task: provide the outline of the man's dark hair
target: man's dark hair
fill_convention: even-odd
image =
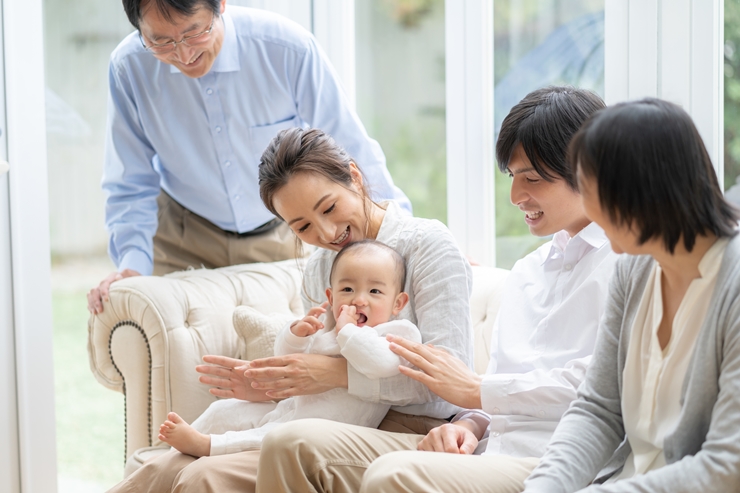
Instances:
[[[123,6],[126,14],[131,24],[138,30],[140,27],[140,22],[142,17],[142,13],[150,6],[160,13],[164,19],[170,21],[177,14],[187,16],[194,14],[201,6],[211,9],[215,16],[220,13],[220,0],[122,0]]]
[[[678,105],[653,98],[638,101],[618,104],[601,111],[586,123],[573,139],[569,148],[568,161],[580,169],[581,177],[596,180],[600,204],[613,223],[630,225],[638,233],[640,245],[653,238],[662,239],[667,250],[673,253],[680,239],[688,251],[692,250],[697,236],[712,233],[719,237],[734,236],[740,214],[724,199],[710,158],[699,133],[690,116]]]
[[[507,174],[510,161],[519,143],[533,167],[541,177],[549,182],[561,177],[573,190],[577,190],[575,171],[566,161],[567,148],[572,137],[586,120],[595,112],[605,107],[603,100],[596,94],[587,90],[563,86],[552,86],[534,90],[514,106],[502,122],[496,146],[496,155],[500,171]]]
[[[396,281],[399,292],[403,292],[405,287],[406,277],[406,267],[404,259],[398,251],[391,247],[383,243],[373,240],[367,239],[351,243],[343,248],[334,259],[330,271],[330,284],[333,280],[335,269],[342,257],[354,253],[364,253],[368,255],[377,254],[381,254],[389,255],[394,262],[395,267]]]

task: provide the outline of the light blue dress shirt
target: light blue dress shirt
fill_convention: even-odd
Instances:
[[[129,268],[147,276],[153,271],[153,237],[157,228],[157,199],[161,188],[187,209],[227,231],[248,232],[274,218],[259,198],[258,165],[263,151],[280,130],[296,126],[320,128],[330,134],[356,161],[365,176],[374,199],[395,199],[409,212],[412,206],[403,192],[394,186],[379,144],[368,136],[356,113],[351,109],[336,74],[312,35],[292,21],[265,11],[229,6],[222,17],[225,29],[223,45],[209,73],[198,79],[189,78],[174,67],[158,60],[143,48],[136,32],[126,37],[112,54],[109,69],[110,88],[104,170],[102,185],[106,198],[106,225],[110,234],[109,254],[120,270]]]

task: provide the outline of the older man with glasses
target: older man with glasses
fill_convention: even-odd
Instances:
[[[333,136],[359,163],[376,199],[396,199],[410,212],[409,199],[392,183],[380,145],[369,137],[355,112],[351,109],[335,73],[313,37],[295,23],[274,14],[240,7],[226,7],[226,0],[122,0],[127,16],[137,31],[125,38],[112,54],[109,69],[110,92],[103,183],[106,200],[106,224],[110,235],[109,254],[118,268],[88,293],[88,310],[100,314],[111,283],[133,275],[160,275],[192,266],[213,268],[241,263],[283,260],[300,254],[289,228],[265,209],[258,194],[257,169],[263,149],[280,130],[295,126],[319,127]]]

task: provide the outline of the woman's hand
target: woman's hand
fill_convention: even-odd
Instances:
[[[390,343],[390,350],[407,360],[422,371],[400,365],[399,369],[401,373],[424,384],[435,394],[451,403],[467,409],[480,409],[482,405],[480,395],[481,377],[468,368],[463,362],[441,349],[437,348],[430,344],[426,345],[413,342],[398,336],[388,335],[387,339]]]
[[[262,391],[271,399],[282,399],[299,395],[305,395],[322,393],[335,388],[348,388],[347,363],[345,359],[313,354],[304,354],[300,353],[251,361],[248,368],[244,373],[245,378],[252,380],[251,386],[255,389]]]
[[[224,356],[207,355],[202,358],[208,365],[196,365],[196,371],[202,374],[199,378],[199,382],[212,386],[209,392],[213,395],[224,398],[234,398],[247,401],[258,402],[271,401],[272,397],[267,396],[264,390],[259,390],[252,387],[252,380],[244,376],[245,370],[249,368],[249,362]]]
[[[463,425],[464,421],[454,423],[448,423],[432,429],[417,446],[418,450],[423,451],[440,452],[456,454],[465,454],[469,455],[474,452],[479,442],[479,440],[473,432],[467,427]]]

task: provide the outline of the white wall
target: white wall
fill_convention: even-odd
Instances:
[[[723,90],[724,0],[606,0],[605,79],[606,100],[608,104],[650,96],[665,99],[679,104],[692,116],[706,145],[723,189]]]
[[[447,0],[445,5],[446,23],[446,78],[448,225],[464,253],[484,265],[495,265],[494,157],[493,59],[493,9],[490,0]]]

